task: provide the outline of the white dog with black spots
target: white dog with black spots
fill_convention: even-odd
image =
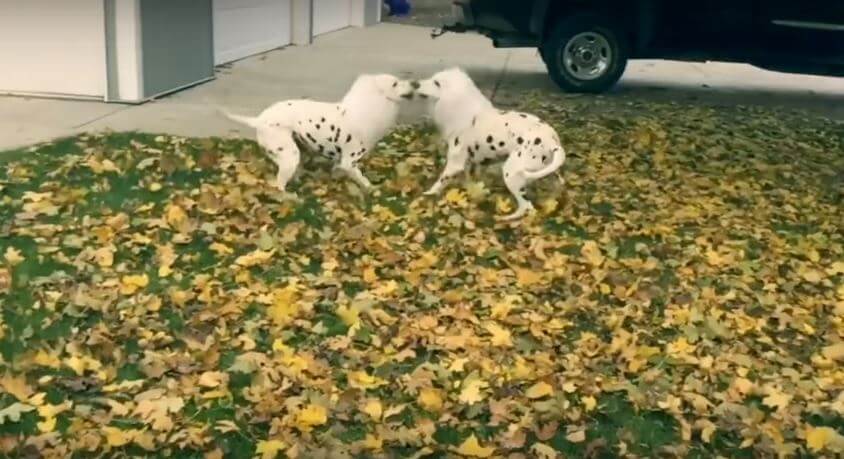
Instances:
[[[430,78],[419,82],[415,94],[430,101],[430,110],[435,124],[448,145],[446,166],[439,178],[425,194],[434,195],[441,192],[449,180],[464,171],[468,165],[480,163],[486,160],[507,157],[501,169],[505,183],[517,202],[517,210],[502,219],[511,220],[520,218],[534,206],[525,196],[528,183],[556,172],[564,163],[566,156],[557,133],[552,127],[535,116],[521,112],[497,110],[476,86],[469,76],[457,67],[437,73]]]
[[[231,119],[256,129],[258,143],[278,166],[276,185],[283,193],[300,164],[300,144],[335,161],[335,167],[344,172],[363,188],[370,188],[371,184],[358,167],[358,163],[395,124],[403,101],[413,97],[413,83],[385,74],[359,76],[339,103],[328,103],[303,99],[282,101],[272,105],[255,117],[225,114]]]

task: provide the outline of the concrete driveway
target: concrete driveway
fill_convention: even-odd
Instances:
[[[87,131],[141,131],[191,136],[253,135],[216,113],[218,106],[237,113],[254,114],[274,101],[291,98],[339,99],[356,76],[361,73],[388,72],[407,78],[423,77],[445,67],[457,65],[463,66],[496,101],[516,96],[526,89],[556,91],[534,49],[504,50],[494,49],[486,38],[476,35],[449,34],[431,41],[429,28],[387,23],[365,29],[351,28],[320,37],[312,46],[284,48],[246,59],[218,69],[216,80],[146,104],[135,106],[76,101],[13,97],[0,97],[0,151]],[[703,64],[662,61],[633,61],[619,86],[606,97],[640,97],[656,100],[692,101],[707,104],[747,104],[806,110],[828,117],[844,120],[844,79],[782,74],[743,65],[714,63]],[[421,106],[408,108],[404,119],[409,121],[421,115]]]

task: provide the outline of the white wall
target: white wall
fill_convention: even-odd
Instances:
[[[289,44],[291,40],[291,0],[214,0],[214,32],[215,64],[220,64]]]
[[[351,24],[352,0],[314,0],[313,7],[313,34],[317,35],[333,31],[347,27]]]
[[[103,97],[106,89],[106,61],[103,0],[0,0],[0,92],[47,93]]]

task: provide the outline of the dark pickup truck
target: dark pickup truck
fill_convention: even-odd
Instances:
[[[787,72],[839,76],[844,76],[844,0],[708,0],[698,1],[664,0],[457,0],[453,5],[454,19],[442,29],[453,32],[477,31],[491,38],[495,47],[537,47],[552,78],[562,89],[575,92],[602,92],[614,85],[623,74],[628,58],[655,58],[700,61],[710,60],[748,63],[763,68]]]

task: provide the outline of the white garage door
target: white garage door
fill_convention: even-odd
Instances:
[[[317,35],[341,29],[350,26],[351,20],[351,4],[352,0],[314,0],[313,7],[313,29],[314,35]]]
[[[217,65],[290,44],[291,39],[291,0],[214,0],[214,34],[215,64]]]
[[[0,1],[0,92],[35,93],[46,93],[102,97],[105,93],[106,79],[104,8],[102,0],[29,0],[25,1]]]

